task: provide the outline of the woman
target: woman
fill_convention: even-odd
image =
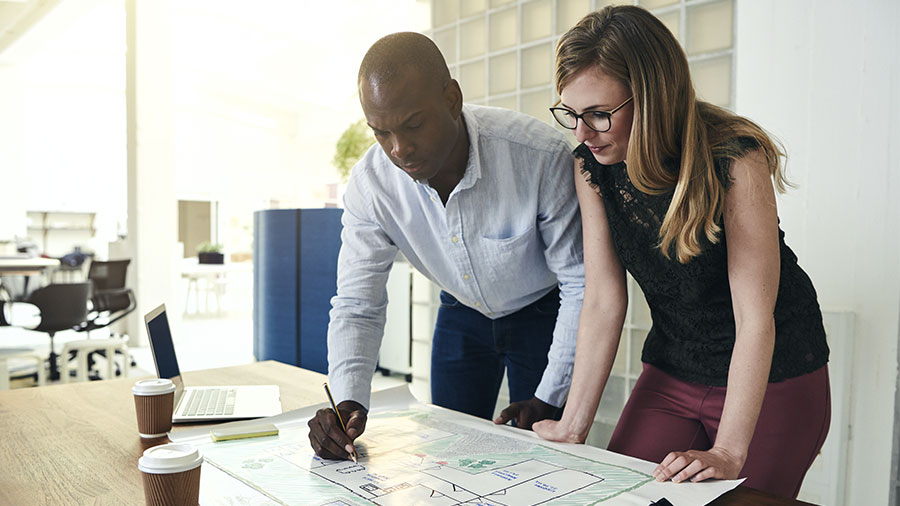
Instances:
[[[781,496],[796,497],[806,471],[822,446],[829,424],[828,350],[815,290],[785,242],[778,224],[774,187],[783,192],[786,183],[780,168],[780,151],[763,130],[750,121],[695,98],[685,55],[672,35],[658,19],[639,7],[614,6],[589,14],[560,39],[557,50],[557,88],[561,98],[559,107],[552,108],[556,120],[573,131],[580,144],[575,151],[576,186],[583,220],[586,285],[572,385],[562,420],[536,423],[533,430],[550,441],[585,442],[615,356],[626,308],[625,268],[632,274],[647,298],[653,322],[642,352],[643,369],[608,446],[613,451],[660,463],[654,472],[655,479],[676,481],[747,477],[746,485]]]

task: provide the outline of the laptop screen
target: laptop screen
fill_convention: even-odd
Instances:
[[[174,348],[172,337],[166,314],[165,305],[163,304],[145,316],[145,322],[158,377],[171,379],[176,386],[176,406],[183,388]]]

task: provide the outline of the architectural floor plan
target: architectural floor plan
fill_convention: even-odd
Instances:
[[[355,442],[360,462],[324,460],[315,455],[309,444],[307,426],[303,418],[278,424],[281,432],[276,436],[212,443],[207,434],[189,441],[199,447],[204,459],[204,475],[216,474],[216,485],[201,479],[201,504],[220,505],[245,504],[261,505],[380,506],[404,505],[528,506],[545,504],[563,506],[646,504],[665,496],[674,504],[705,504],[737,485],[739,481],[688,484],[656,483],[650,474],[656,465],[587,446],[548,443],[525,431],[495,426],[490,422],[429,405],[411,403],[401,409],[370,413],[365,433]],[[239,496],[228,491],[226,480],[238,481],[243,491]],[[256,495],[251,501],[248,492]]]
[[[358,505],[406,505],[417,504],[441,506],[478,504],[502,506],[547,504],[582,505],[610,498],[648,482],[652,477],[636,470],[595,461],[518,439],[491,434],[441,419],[422,409],[377,414],[369,419],[365,436],[357,447],[360,462],[322,460],[311,451],[306,431],[299,427],[294,430],[283,430],[279,436],[254,441],[210,444],[201,448],[206,461],[255,488],[274,501],[285,504]]]

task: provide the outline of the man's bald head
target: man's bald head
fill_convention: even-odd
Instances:
[[[358,77],[358,85],[369,84],[373,89],[388,85],[405,76],[411,71],[442,88],[451,78],[447,65],[440,51],[431,39],[421,34],[413,32],[398,32],[384,37],[375,42],[367,52],[360,66]]]
[[[468,153],[468,139],[462,114],[463,98],[458,83],[451,78],[444,58],[431,40],[419,33],[402,32],[389,35],[377,41],[366,54],[360,67],[358,84],[360,101],[366,120],[382,149],[391,162],[417,181],[427,181],[432,186],[448,194],[460,179],[465,170]]]

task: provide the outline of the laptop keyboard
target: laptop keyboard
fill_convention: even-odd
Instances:
[[[203,416],[226,415],[232,415],[234,411],[234,402],[236,394],[235,389],[221,388],[223,389],[196,389],[192,390],[183,410],[182,416]]]

